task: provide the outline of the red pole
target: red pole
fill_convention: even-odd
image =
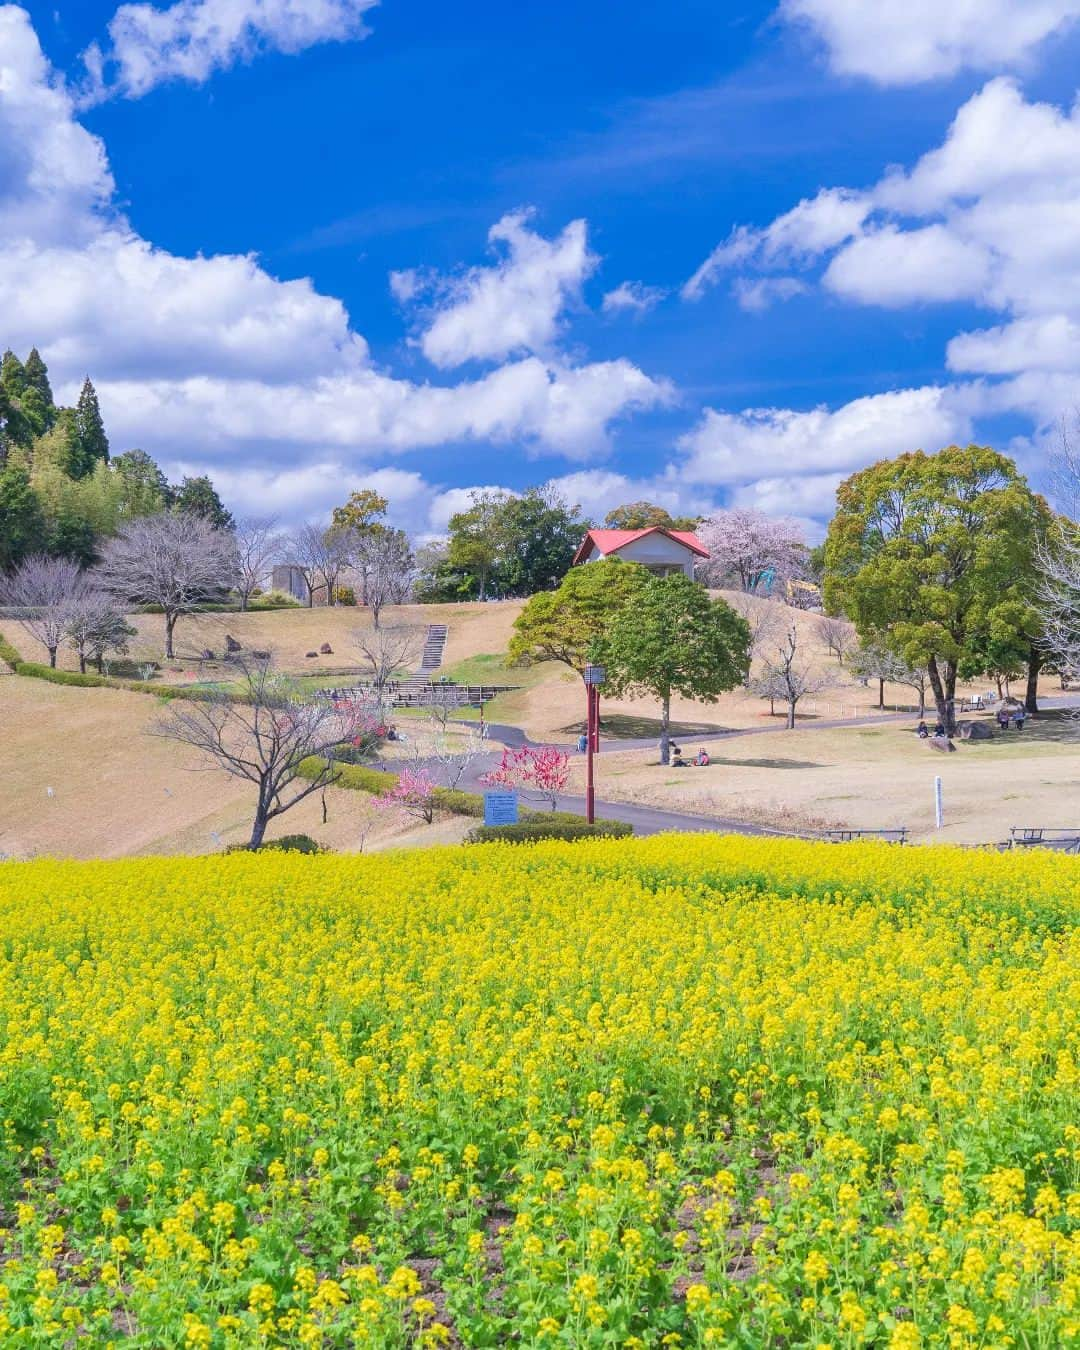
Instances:
[[[595,686],[587,685],[587,763],[586,786],[586,822],[593,825],[595,819],[594,800],[594,754],[596,747],[595,715],[597,700],[597,690]]]

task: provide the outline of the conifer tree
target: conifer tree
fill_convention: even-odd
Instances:
[[[56,420],[57,412],[46,365],[35,346],[30,352],[24,367],[25,391],[21,399],[23,410],[34,429],[36,434],[40,435],[49,430]]]
[[[80,462],[75,476],[81,477],[93,471],[97,461],[109,462],[109,443],[106,435],[96,392],[91,380],[87,376],[81,391],[75,412],[80,454]]]
[[[15,356],[13,351],[7,349],[0,360],[0,382],[11,400],[19,400],[26,389],[26,376],[24,364]]]

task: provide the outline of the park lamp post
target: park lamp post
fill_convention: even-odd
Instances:
[[[584,669],[583,676],[587,692],[587,718],[586,747],[587,761],[586,770],[586,819],[588,824],[593,824],[595,819],[594,768],[594,753],[599,750],[599,690],[606,677],[605,667],[589,663]]]

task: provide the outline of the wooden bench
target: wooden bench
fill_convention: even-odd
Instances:
[[[822,837],[827,842],[840,843],[857,841],[863,839],[877,839],[892,843],[905,844],[909,833],[908,827],[899,827],[894,829],[836,829],[824,831]]]
[[[1007,848],[1018,848],[1041,847],[1069,854],[1080,854],[1080,828],[1016,827],[1011,827]]]

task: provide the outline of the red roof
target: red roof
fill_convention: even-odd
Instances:
[[[655,533],[666,535],[701,557],[709,558],[708,551],[693,532],[672,530],[656,526],[636,530],[594,529],[588,531],[573,560],[575,564],[585,561],[594,550],[604,556],[616,553],[634,541]]]

